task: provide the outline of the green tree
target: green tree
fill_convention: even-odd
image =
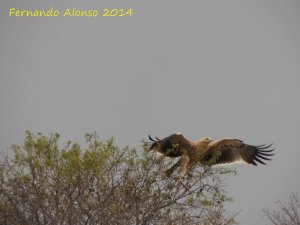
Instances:
[[[235,224],[233,216],[228,215],[223,208],[223,203],[229,200],[222,188],[223,184],[222,175],[232,172],[220,167],[208,167],[199,166],[194,172],[192,177],[184,179],[183,183],[178,183],[174,177],[166,179],[162,176],[162,171],[169,167],[172,161],[149,151],[147,142],[143,142],[143,151],[137,151],[128,147],[121,149],[114,145],[113,139],[105,141],[100,141],[96,134],[86,134],[86,146],[82,147],[77,143],[69,141],[63,148],[59,147],[59,134],[53,134],[48,138],[41,133],[34,134],[27,130],[23,147],[12,145],[13,156],[4,155],[1,160],[0,175],[0,224],[18,225],[45,224],[61,225],[66,224],[84,224],[88,225],[99,224],[134,224],[138,225],[163,224],[173,225],[178,224],[229,224]]]

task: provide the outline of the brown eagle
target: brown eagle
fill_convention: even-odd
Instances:
[[[210,137],[206,137],[194,142],[187,140],[180,132],[171,135],[162,139],[157,138],[157,136],[155,141],[149,134],[149,138],[152,143],[149,150],[154,150],[168,157],[175,158],[180,157],[179,161],[166,171],[165,174],[168,178],[172,174],[177,167],[179,167],[179,180],[182,180],[187,171],[191,171],[194,166],[198,163],[207,164],[207,165],[224,164],[241,162],[257,166],[257,163],[266,164],[263,160],[271,160],[269,157],[275,154],[269,153],[275,150],[269,148],[273,145],[249,145],[240,140],[236,139],[226,138],[215,141]]]

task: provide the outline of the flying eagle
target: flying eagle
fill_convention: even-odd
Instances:
[[[194,142],[188,140],[180,133],[176,133],[162,139],[157,138],[157,136],[155,141],[149,134],[149,138],[152,143],[149,150],[154,150],[168,157],[174,158],[181,157],[178,162],[174,164],[171,168],[164,172],[168,178],[178,166],[179,168],[179,180],[182,180],[187,171],[190,171],[198,162],[209,165],[234,163],[241,162],[257,166],[257,163],[266,164],[263,160],[270,160],[270,156],[275,154],[269,153],[275,150],[269,148],[273,145],[249,145],[240,140],[236,139],[226,138],[215,141],[210,137],[206,137]]]

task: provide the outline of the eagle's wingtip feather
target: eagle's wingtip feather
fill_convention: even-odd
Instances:
[[[148,136],[151,141],[155,141],[150,135],[150,133]]]

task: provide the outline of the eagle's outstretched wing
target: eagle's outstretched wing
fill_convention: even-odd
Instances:
[[[154,150],[164,155],[172,158],[181,156],[185,153],[184,152],[191,148],[192,144],[189,140],[185,139],[181,133],[176,133],[162,139],[156,138],[156,140],[154,140],[149,134],[149,138],[152,142],[151,147],[150,145],[150,150]]]
[[[222,139],[218,141],[210,144],[203,158],[203,161],[208,161],[212,159],[216,155],[215,159],[212,160],[212,164],[234,163],[235,162],[244,162],[250,164],[257,165],[257,163],[266,164],[263,160],[271,160],[269,157],[275,154],[269,153],[275,150],[270,148],[273,144],[267,145],[259,145],[257,146],[245,144],[243,141],[235,139]]]

